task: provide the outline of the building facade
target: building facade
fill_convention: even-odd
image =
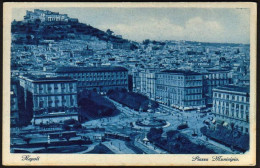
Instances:
[[[155,100],[156,98],[156,73],[159,71],[156,69],[143,69],[145,70],[134,72],[133,75],[133,85],[134,91],[140,93],[149,97],[150,99]]]
[[[26,11],[26,15],[24,17],[24,21],[27,22],[33,22],[37,20],[40,20],[42,22],[74,22],[78,22],[78,19],[72,18],[70,18],[66,15],[68,14],[59,14],[59,12],[53,12],[46,10],[34,9],[34,11]]]
[[[11,125],[16,126],[19,121],[19,114],[18,97],[18,91],[19,81],[16,79],[11,78],[11,90],[10,94],[11,94],[10,100],[11,114],[10,116],[11,120]]]
[[[206,99],[206,104],[212,106],[213,88],[218,87],[216,86],[221,86],[230,84],[231,80],[229,77],[229,72],[228,70],[218,69],[208,69],[206,73],[203,74],[203,92],[204,96]]]
[[[215,115],[217,120],[224,121],[226,126],[227,124],[230,128],[232,123],[233,123],[235,128],[244,133],[248,133],[249,131],[249,98],[250,100],[249,91],[249,87],[242,87],[231,85],[227,85],[229,86],[223,86],[213,89],[213,109],[212,111]],[[219,122],[222,123],[224,122]]]
[[[70,77],[77,80],[78,91],[81,91],[85,89],[89,90],[93,90],[99,93],[104,94],[109,90],[125,89],[128,90],[128,71],[126,68],[120,67],[107,66],[99,67],[63,67],[59,68],[56,70],[56,74],[60,76],[65,76]]]
[[[36,125],[45,124],[57,123],[61,123],[65,120],[69,119],[73,119],[78,120],[78,116],[77,93],[77,85],[76,80],[72,79],[68,77],[56,77],[36,76],[29,75],[25,76],[20,76],[20,84],[24,90],[25,108],[27,112],[33,112],[32,124]]]
[[[158,73],[157,72],[156,81],[156,100],[160,103],[182,110],[200,109],[201,108],[205,107],[205,100],[202,95],[203,86],[202,79],[202,74],[191,71],[177,70],[165,70]]]

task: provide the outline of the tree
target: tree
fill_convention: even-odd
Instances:
[[[151,128],[148,134],[147,133],[147,138],[152,141],[155,141],[160,139],[163,132],[163,129],[161,128]]]
[[[62,128],[65,130],[70,130],[72,128],[67,124],[63,124]]]
[[[109,29],[107,29],[106,33],[110,36],[114,33],[114,32]]]
[[[150,40],[148,39],[144,40],[143,43],[144,45],[148,45],[150,42]]]
[[[78,141],[78,145],[81,146],[85,143],[84,142],[82,139]]]
[[[67,141],[68,143],[71,137],[71,135],[64,135],[64,137]]]
[[[67,119],[69,120],[65,120],[64,123],[65,124],[70,125],[71,124],[75,124],[77,121],[74,119]]]
[[[114,93],[114,90],[113,89],[109,89],[107,92],[107,95],[110,95]]]
[[[30,142],[32,138],[28,137],[24,137],[23,139],[27,144],[27,146]]]
[[[78,122],[74,124],[73,127],[75,129],[81,129],[82,127],[82,125]]]
[[[49,145],[47,144],[49,143],[45,143],[44,146],[47,151]]]

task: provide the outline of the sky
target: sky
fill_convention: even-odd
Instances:
[[[155,40],[183,40],[192,41],[209,42],[232,43],[240,43],[249,44],[250,40],[250,9],[222,8],[97,8],[99,7],[93,8],[81,7],[83,8],[37,8],[39,9],[48,10],[61,13],[62,14],[66,14],[70,17],[79,19],[79,22],[87,24],[105,31],[110,28],[116,35],[122,35],[123,38],[140,42],[146,39]],[[12,12],[12,18],[16,20],[23,20],[23,16],[26,14],[26,10],[33,10],[33,8],[15,8]]]

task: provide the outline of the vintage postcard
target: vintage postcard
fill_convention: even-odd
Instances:
[[[221,166],[252,166],[256,164],[256,14],[256,3],[82,3],[48,3],[4,3],[3,44],[4,51],[3,60],[3,165],[10,165],[130,165],[139,166],[143,165],[194,166],[204,165]]]

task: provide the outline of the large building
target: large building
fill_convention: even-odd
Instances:
[[[231,80],[229,76],[229,71],[224,69],[208,69],[206,73],[203,73],[203,93],[206,99],[206,104],[208,105],[212,105],[213,89],[214,88],[218,86],[221,86],[230,84]]]
[[[165,70],[158,73],[157,72],[156,83],[156,100],[159,102],[164,104],[181,110],[185,110],[198,109],[205,107],[205,100],[202,95],[203,85],[203,83],[202,74],[195,72],[191,71],[179,70]]]
[[[69,119],[73,119],[78,120],[78,116],[77,93],[77,85],[76,80],[72,79],[68,77],[57,77],[39,76],[27,75],[25,76],[20,76],[20,84],[24,90],[25,107],[27,113],[33,113],[32,124],[37,125],[42,124],[61,123],[65,120]]]
[[[17,79],[11,78],[11,97],[10,101],[11,113],[10,117],[11,119],[11,125],[13,126],[17,125],[17,124],[19,120],[19,116],[18,95],[18,91],[19,81]]]
[[[133,75],[133,87],[135,92],[138,92],[149,97],[150,99],[155,100],[156,94],[156,73],[160,70],[156,69],[151,69],[145,69],[141,71],[134,72]]]
[[[231,123],[233,123],[235,128],[242,132],[247,133],[249,132],[249,97],[250,99],[249,92],[249,87],[242,87],[231,85],[227,85],[229,86],[221,86],[214,89],[213,90],[213,109],[212,111],[215,115],[217,120],[222,121],[224,122],[218,122],[226,125],[231,126]]]
[[[42,22],[74,22],[78,22],[78,19],[70,18],[66,15],[68,14],[59,14],[59,12],[53,12],[46,10],[34,9],[34,11],[26,11],[26,15],[24,17],[24,21],[27,22],[35,22],[36,20],[40,20]]]
[[[78,91],[81,91],[85,89],[89,90],[93,90],[99,93],[104,94],[109,90],[125,89],[128,90],[128,71],[127,69],[122,67],[104,66],[99,66],[101,67],[63,67],[59,68],[56,70],[56,74],[60,76],[65,76],[70,77],[77,80]]]

